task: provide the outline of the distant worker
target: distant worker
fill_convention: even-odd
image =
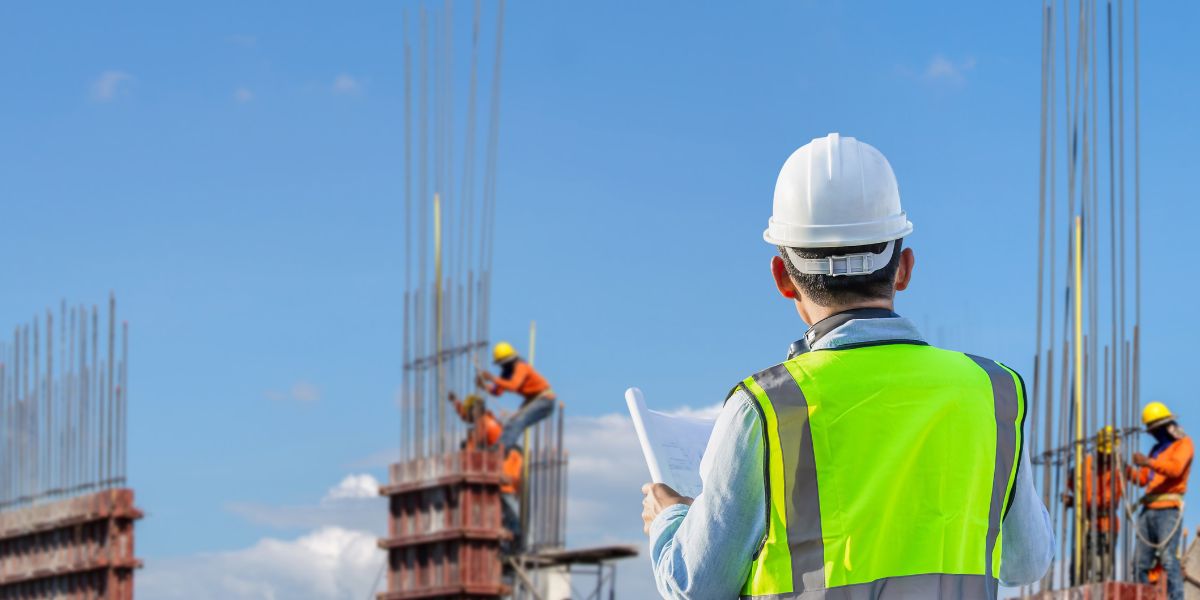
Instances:
[[[521,358],[511,344],[501,341],[493,347],[493,363],[499,366],[501,373],[497,376],[485,370],[479,370],[477,382],[494,396],[498,396],[507,391],[523,396],[523,402],[516,412],[505,421],[503,433],[499,440],[500,445],[506,448],[516,445],[525,430],[551,415],[555,406],[556,397],[545,378],[534,370],[532,366]]]
[[[523,457],[520,447],[511,447],[506,450],[502,470],[501,496],[502,524],[512,535],[512,541],[503,545],[505,552],[511,553],[521,548],[520,503],[519,496],[522,479]],[[473,425],[462,444],[466,448],[488,448],[496,445],[501,435],[503,428],[491,411],[486,408],[486,404],[482,397],[472,394],[462,401],[458,400],[455,394],[451,393],[449,399],[455,407],[457,413],[464,422]]]
[[[763,238],[778,250],[770,269],[778,291],[810,327],[790,349],[786,361],[742,380],[729,394],[716,421],[700,469],[704,491],[695,498],[683,497],[665,484],[644,485],[643,515],[658,591],[666,598],[708,599],[751,598],[792,599],[995,599],[999,582],[1013,586],[1036,582],[1050,567],[1055,548],[1048,514],[1034,486],[1021,428],[1027,407],[1024,386],[1018,374],[996,361],[930,346],[911,321],[893,312],[894,294],[910,286],[915,255],[901,243],[913,228],[901,207],[895,176],[885,157],[873,146],[832,133],[800,148],[784,163],[775,188],[774,212]],[[962,251],[969,268],[979,273],[998,272],[1006,257],[989,257],[982,244]]]
[[[1134,555],[1134,572],[1139,581],[1146,582],[1157,561],[1166,574],[1169,600],[1182,600],[1184,596],[1183,579],[1178,554],[1182,529],[1182,507],[1194,451],[1192,441],[1177,424],[1175,417],[1162,402],[1150,402],[1143,410],[1142,419],[1148,433],[1154,437],[1155,444],[1148,456],[1136,451],[1132,457],[1135,467],[1129,467],[1128,475],[1133,482],[1147,490],[1141,501],[1142,509],[1137,522],[1137,543]]]
[[[1120,525],[1120,503],[1124,481],[1117,466],[1116,454],[1120,441],[1113,426],[1106,426],[1097,433],[1097,453],[1086,455],[1083,471],[1083,483],[1084,493],[1081,507],[1075,498],[1074,473],[1067,477],[1068,490],[1063,499],[1065,507],[1083,510],[1088,529],[1085,533],[1085,542],[1091,549],[1083,553],[1088,557],[1086,581],[1101,581],[1110,579],[1114,576],[1115,562],[1114,557],[1116,536]]]
[[[458,400],[456,395],[451,391],[449,398],[459,416],[464,422],[473,426],[468,432],[467,437],[463,443],[464,447],[477,448],[483,448],[494,446],[500,438],[502,427],[499,421],[491,411],[487,409],[484,399],[476,394],[469,394],[463,402]]]
[[[512,536],[510,541],[502,545],[502,550],[507,554],[514,554],[519,552],[524,548],[521,524],[520,496],[521,492],[523,464],[523,455],[520,447],[509,447],[504,450],[505,456],[502,479],[501,492],[502,525]]]

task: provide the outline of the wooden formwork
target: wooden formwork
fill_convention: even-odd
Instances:
[[[500,493],[502,466],[501,453],[494,451],[466,449],[460,451],[393,464],[390,470],[390,484],[381,488],[380,494],[389,497],[389,537],[378,542],[388,553],[387,591],[377,595],[379,600],[424,599],[475,599],[498,598],[508,591],[502,582],[500,544],[512,536],[502,527]]]
[[[1165,600],[1167,596],[1164,581],[1158,585],[1138,584],[1134,583],[1109,581],[1101,583],[1089,584],[1068,589],[1042,592],[1037,594],[1022,597],[1029,600]]]
[[[134,490],[121,488],[108,490],[30,507],[0,513],[0,600],[83,599],[132,600],[133,596],[133,572],[142,565],[134,556],[134,522],[144,516],[134,505]]]

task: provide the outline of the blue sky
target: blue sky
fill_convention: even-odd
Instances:
[[[130,474],[148,518],[139,525],[139,550],[149,573],[173,559],[238,551],[270,539],[295,540],[320,523],[264,519],[273,507],[312,506],[349,473],[384,474],[379,458],[396,446],[403,266],[401,19],[405,3],[258,5],[216,2],[185,6],[149,2],[75,6],[28,2],[0,7],[0,194],[0,315],[13,324],[62,299],[100,303],[111,288],[131,326]],[[916,232],[907,242],[918,254],[914,283],[897,304],[937,342],[1004,360],[1029,374],[1033,342],[1041,18],[1035,5],[806,2],[722,4],[509,2],[506,28],[492,337],[524,340],[530,319],[539,321],[538,362],[583,428],[622,411],[623,388],[638,384],[658,406],[706,406],[720,401],[732,382],[775,361],[804,326],[775,294],[766,269],[772,248],[761,242],[777,170],[792,149],[833,130],[861,138],[889,156]],[[1187,58],[1200,51],[1190,29],[1200,7],[1148,5],[1143,13],[1143,172],[1145,279],[1144,393],[1186,411],[1195,402],[1176,374],[1189,371],[1192,332],[1176,319],[1200,290],[1185,249],[1200,217],[1191,189],[1200,89]],[[626,506],[636,542],[638,501],[635,487],[606,490],[611,507]]]

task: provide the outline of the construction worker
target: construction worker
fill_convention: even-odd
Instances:
[[[487,409],[486,403],[482,397],[476,394],[469,394],[464,401],[459,401],[455,393],[451,392],[448,397],[460,418],[466,423],[474,426],[468,431],[467,436],[463,443],[464,447],[477,448],[484,448],[494,446],[498,441],[503,429],[499,421],[491,411]]]
[[[514,446],[525,430],[551,415],[555,406],[556,397],[545,378],[535,371],[531,365],[520,357],[513,346],[507,342],[501,341],[493,347],[493,362],[500,367],[501,374],[497,376],[485,370],[478,370],[477,383],[493,395],[498,396],[507,391],[521,395],[523,399],[521,406],[504,424],[504,431],[499,440],[500,445],[506,448]]]
[[[1119,447],[1120,441],[1113,426],[1104,426],[1096,435],[1096,453],[1085,456],[1083,473],[1084,493],[1082,508],[1076,504],[1073,471],[1067,479],[1068,492],[1063,495],[1063,502],[1066,507],[1085,511],[1085,521],[1089,529],[1085,534],[1085,541],[1091,549],[1083,553],[1088,557],[1090,576],[1085,577],[1085,581],[1102,581],[1112,578],[1114,571],[1115,540],[1119,529],[1119,510],[1124,480],[1117,466],[1116,451]]]
[[[505,553],[511,553],[520,548],[520,502],[519,495],[522,478],[523,456],[520,446],[506,448],[502,470],[501,495],[502,525],[512,534],[512,542],[503,544]],[[465,422],[474,426],[469,430],[462,446],[472,448],[486,448],[496,446],[504,428],[487,407],[482,397],[472,394],[462,401],[458,400],[455,394],[451,391],[449,398],[461,419]]]
[[[727,395],[699,468],[704,492],[691,499],[660,483],[643,485],[643,519],[658,590],[666,598],[874,599],[995,599],[999,580],[1010,586],[1035,582],[1047,571],[1055,550],[1049,516],[1034,487],[1022,432],[1025,409],[1025,387],[1016,373],[996,361],[928,346],[912,322],[893,312],[894,293],[908,288],[914,269],[914,253],[900,244],[913,228],[901,208],[895,176],[881,152],[853,138],[831,134],[799,148],[784,164],[775,187],[774,208],[764,239],[778,250],[770,269],[778,291],[810,327],[790,349],[787,361],[744,379]],[[975,269],[987,269],[987,258],[977,253],[968,256]]]
[[[1136,451],[1132,456],[1133,466],[1129,467],[1127,475],[1137,485],[1146,489],[1141,501],[1142,508],[1137,521],[1137,542],[1134,555],[1134,571],[1140,582],[1146,582],[1157,561],[1166,574],[1169,600],[1182,600],[1184,596],[1183,579],[1178,554],[1182,527],[1182,507],[1194,451],[1192,442],[1179,426],[1170,410],[1162,402],[1150,402],[1143,408],[1142,419],[1147,431],[1156,442],[1148,456]]]
[[[513,554],[519,552],[523,547],[520,513],[520,494],[522,482],[523,455],[520,447],[510,447],[505,450],[506,454],[502,469],[501,501],[502,517],[502,524],[510,533],[512,537],[508,543],[503,544],[502,550],[507,554]]]

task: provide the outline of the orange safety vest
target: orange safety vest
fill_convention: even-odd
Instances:
[[[521,452],[515,449],[510,449],[503,464],[503,471],[506,481],[501,487],[501,492],[507,494],[514,494],[518,493],[521,482],[523,463],[523,457]]]
[[[1119,502],[1123,494],[1122,489],[1123,483],[1119,476],[1114,478],[1115,473],[1111,464],[1102,467],[1097,476],[1095,454],[1090,454],[1085,457],[1084,472],[1084,495],[1081,506],[1077,503],[1076,508],[1084,510],[1089,515],[1097,531],[1106,533],[1113,529],[1120,530]],[[1074,476],[1068,479],[1068,488],[1074,491]]]
[[[1186,492],[1188,479],[1194,452],[1192,441],[1188,436],[1176,440],[1156,455],[1150,458],[1150,465],[1136,469],[1130,468],[1129,476],[1136,484],[1145,488],[1147,497],[1162,494],[1175,494],[1182,495]],[[1177,508],[1182,504],[1176,499],[1164,499],[1147,503],[1147,509]]]
[[[523,396],[527,402],[545,393],[550,391],[550,386],[546,379],[525,361],[518,359],[509,378],[494,378],[491,393],[498,396],[505,391],[514,392]]]

